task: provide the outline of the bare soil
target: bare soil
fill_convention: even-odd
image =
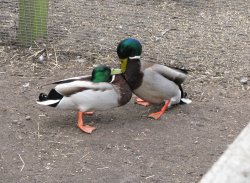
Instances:
[[[249,0],[220,0],[202,1],[197,0],[121,1],[97,1],[88,0],[80,1],[54,0],[50,5],[49,38],[50,42],[47,46],[48,57],[43,63],[38,62],[39,52],[44,46],[40,44],[29,49],[17,47],[13,44],[14,28],[17,17],[16,4],[8,0],[4,0],[0,8],[4,20],[1,29],[1,38],[8,35],[12,44],[1,41],[0,52],[0,174],[0,182],[18,182],[22,183],[43,182],[53,183],[58,182],[122,182],[148,182],[185,183],[198,182],[250,120],[250,77]],[[40,87],[45,84],[57,80],[90,73],[94,64],[103,63],[112,66],[119,66],[115,50],[118,42],[127,37],[136,37],[143,43],[143,60],[168,65],[182,67],[190,70],[189,77],[183,87],[194,102],[189,105],[179,105],[168,110],[161,120],[153,120],[146,117],[150,112],[155,111],[162,106],[143,107],[134,104],[134,98],[125,106],[108,111],[97,112],[92,116],[88,116],[84,119],[98,129],[91,135],[82,133],[76,126],[77,115],[75,111],[64,111],[38,106],[35,102],[40,92],[47,92],[51,86]],[[244,85],[240,80],[248,80]]]

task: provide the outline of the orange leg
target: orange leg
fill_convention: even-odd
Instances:
[[[145,101],[142,99],[138,97],[137,96],[135,103],[137,103],[138,104],[146,107],[150,105],[150,103]]]
[[[153,118],[155,119],[158,119],[163,115],[167,108],[170,102],[170,99],[168,99],[165,103],[164,105],[159,112],[152,113],[148,116]]]
[[[97,128],[88,125],[84,125],[83,118],[83,112],[78,112],[78,126],[82,131],[91,134],[89,133],[93,133],[91,132]]]

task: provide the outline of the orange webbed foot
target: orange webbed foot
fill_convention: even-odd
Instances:
[[[78,127],[84,132],[89,134],[93,133],[91,132],[93,131],[97,128],[87,125],[85,125],[83,121],[83,114],[86,114],[86,112],[78,112]],[[89,113],[88,111],[87,113]]]
[[[163,114],[160,110],[159,112],[152,113],[147,117],[150,117],[156,119],[156,120],[161,118],[161,117],[164,113],[163,111]]]
[[[84,125],[82,126],[78,125],[78,126],[80,129],[81,130],[86,133],[91,134],[96,128],[88,125]]]
[[[138,97],[137,97],[135,101],[136,104],[141,105],[146,107],[150,105],[150,103],[146,101],[145,101],[142,99]]]
[[[167,108],[171,100],[170,99],[166,101],[164,105],[161,109],[160,111],[153,113],[152,113],[148,116],[155,119],[160,119],[162,115],[163,115]]]

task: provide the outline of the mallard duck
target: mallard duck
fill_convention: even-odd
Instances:
[[[91,114],[92,111],[105,110],[124,105],[129,102],[132,96],[132,93],[129,87],[124,78],[121,74],[117,74],[113,75],[118,70],[112,70],[108,67],[104,65],[100,65],[93,70],[92,75],[70,78],[58,81],[50,84],[58,84],[52,89],[51,89],[48,95],[43,93],[40,94],[37,103],[41,105],[45,105],[56,108],[63,109],[78,110],[78,126],[83,132],[90,133],[96,128],[83,123],[83,114]]]
[[[165,102],[164,106],[162,107],[160,111],[151,114],[148,116],[158,120],[164,113],[168,107],[174,104],[185,103],[189,103],[192,101],[183,97],[185,97],[186,93],[184,93],[181,85],[187,77],[187,72],[183,69],[173,68],[158,64],[152,63],[142,63],[140,58],[142,51],[142,46],[138,40],[132,38],[128,38],[120,42],[117,48],[117,53],[119,57],[121,64],[121,69],[123,73],[126,80],[134,94],[140,97],[136,99],[136,103],[146,106],[150,103],[158,104],[164,102]]]

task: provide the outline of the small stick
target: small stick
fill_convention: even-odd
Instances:
[[[103,169],[108,169],[110,167],[103,167],[101,168],[96,168],[100,170]]]
[[[77,153],[67,153],[63,154],[60,154],[64,156],[66,155],[70,155],[75,154]]]
[[[51,143],[62,144],[66,144],[68,143],[61,142],[57,141],[59,142],[55,141],[47,141]]]
[[[55,46],[53,46],[54,50],[55,57],[56,65],[58,65],[58,63],[56,51]]]
[[[150,176],[144,178],[147,179],[154,177],[156,175],[152,175]]]
[[[47,47],[45,47],[45,52],[48,59],[49,60],[50,59],[50,55],[49,55]]]
[[[41,55],[46,52],[46,48],[45,48],[41,50],[36,52],[27,58],[28,59],[32,57],[36,57],[37,55]],[[14,57],[14,56],[13,55],[13,57]]]
[[[20,154],[18,154],[20,159],[21,160],[23,164],[20,170],[21,173],[24,167],[25,167],[25,163],[22,158]]]
[[[90,152],[87,153],[80,158],[80,160],[86,157],[89,153]]]
[[[13,54],[15,55],[11,57],[10,60],[14,59],[18,54]]]
[[[39,130],[40,132],[39,121],[37,124],[37,128],[38,132],[37,130],[38,140],[40,138],[40,134]]]
[[[38,42],[34,41],[35,45],[39,48],[42,48],[36,43]]]

